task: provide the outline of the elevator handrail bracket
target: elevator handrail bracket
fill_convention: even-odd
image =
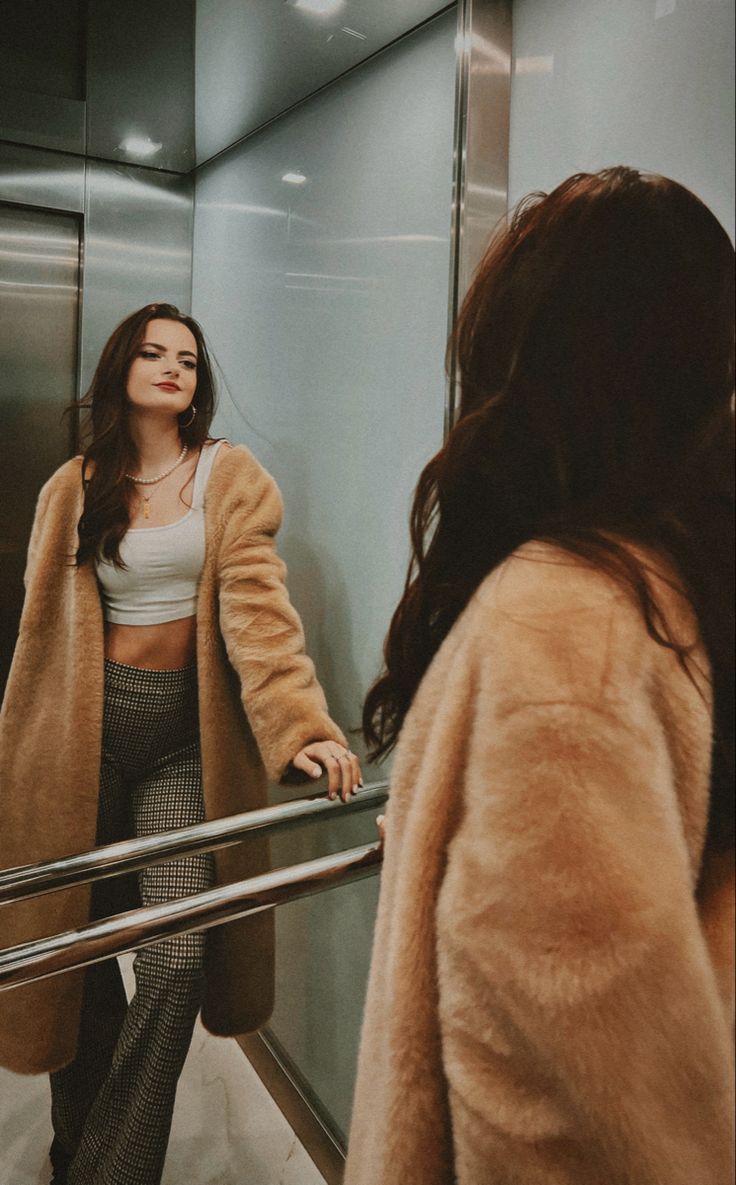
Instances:
[[[336,853],[166,903],[130,911],[63,933],[25,943],[0,952],[0,990],[5,990],[98,962],[157,942],[181,933],[205,929],[376,874],[383,860],[383,845],[376,843]]]
[[[213,850],[235,844],[251,833],[269,834],[294,828],[335,812],[341,817],[381,806],[388,799],[388,782],[366,784],[349,803],[329,799],[324,794],[303,798],[154,835],[99,847],[88,852],[0,871],[0,905],[59,890],[71,886],[132,872],[185,855]]]

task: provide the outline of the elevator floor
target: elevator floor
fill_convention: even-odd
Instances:
[[[171,1138],[162,1185],[326,1185],[322,1177],[235,1041],[211,1037],[198,1022],[178,1090]],[[47,1155],[51,1139],[48,1079],[43,1076],[19,1076],[0,1069],[0,1182],[4,1185],[48,1185],[50,1173]]]

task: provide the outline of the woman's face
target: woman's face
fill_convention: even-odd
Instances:
[[[186,411],[193,399],[196,387],[197,343],[191,331],[184,324],[166,319],[152,319],[147,325],[141,346],[129,369],[127,381],[127,394],[131,410],[174,416]]]

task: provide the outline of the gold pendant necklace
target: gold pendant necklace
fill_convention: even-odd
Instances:
[[[176,469],[181,465],[188,455],[189,450],[189,446],[185,444],[182,449],[176,461],[164,472],[156,476],[147,478],[137,477],[126,473],[124,476],[139,486],[143,486],[156,487]],[[143,506],[143,516],[146,520],[150,518],[150,499],[153,494],[145,495],[141,489],[141,495]]]

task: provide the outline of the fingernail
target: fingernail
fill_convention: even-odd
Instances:
[[[362,778],[360,778],[359,781],[359,786],[362,788],[364,786],[364,782]]]
[[[312,777],[320,777],[322,773],[321,767],[318,766],[314,766],[312,772]]]
[[[353,794],[357,794],[359,789],[358,784],[354,784],[352,792]]]
[[[385,815],[378,815],[376,821],[379,824],[383,823],[385,819]]]

